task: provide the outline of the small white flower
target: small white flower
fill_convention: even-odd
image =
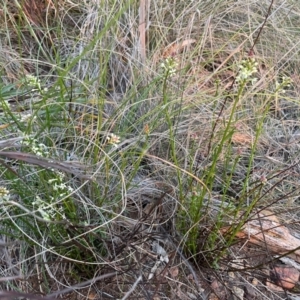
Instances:
[[[50,214],[41,208],[39,208],[38,211],[39,211],[41,215],[44,220],[49,221],[51,220],[50,215]]]
[[[59,184],[55,184],[54,186],[54,190],[57,191],[62,190],[66,190],[67,188],[66,184],[65,183],[61,183]]]
[[[286,92],[285,89],[286,88],[290,87],[291,85],[291,78],[284,76],[281,78],[281,82],[276,81],[275,83],[275,87],[276,93],[279,93],[284,94]]]
[[[70,186],[67,186],[67,189],[69,193],[71,193],[75,190]]]
[[[25,114],[21,116],[20,122],[26,123],[30,120],[32,115],[30,114]],[[37,117],[35,116],[33,119],[34,119]]]
[[[51,220],[51,215],[53,216],[55,213],[55,209],[50,205],[46,203],[38,196],[36,196],[35,201],[32,202],[33,206],[37,206],[37,210],[41,215],[44,220],[49,221]]]
[[[61,181],[62,180],[63,180],[65,176],[65,174],[60,171],[55,172],[57,173]]]
[[[3,100],[4,104],[4,105],[1,106],[6,106],[6,110],[7,108],[10,109],[10,105],[11,106],[8,100]]]
[[[49,184],[53,184],[52,183],[57,181],[59,179],[55,178],[51,178],[53,179],[49,179],[48,182]]]

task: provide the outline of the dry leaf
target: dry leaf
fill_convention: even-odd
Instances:
[[[11,125],[8,123],[7,123],[5,124],[0,125],[0,130],[7,128],[7,127]]]
[[[97,297],[97,293],[96,293],[93,291],[89,293],[87,297],[88,300],[95,300]]]
[[[170,275],[173,279],[177,277],[178,277],[179,271],[178,267],[173,267],[169,269],[169,273]]]
[[[245,146],[250,146],[252,143],[252,137],[248,134],[247,133],[235,132],[232,137],[232,140],[233,144],[241,145]]]
[[[172,56],[174,56],[177,54],[181,53],[185,47],[187,47],[196,42],[196,40],[194,39],[188,39],[178,43],[176,42],[171,44],[166,47],[163,52],[163,56],[164,58]]]

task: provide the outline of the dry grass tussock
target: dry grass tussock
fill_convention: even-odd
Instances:
[[[299,299],[298,253],[299,227],[299,140],[299,50],[300,3],[291,0],[263,1],[208,0],[204,1],[30,0],[0,0],[0,215],[0,299],[23,297],[34,299],[191,299]]]

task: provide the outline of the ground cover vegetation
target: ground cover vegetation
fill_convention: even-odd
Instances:
[[[291,0],[221,0],[181,1],[139,0],[0,0],[0,171],[1,297],[12,298],[26,295],[34,299],[60,297],[71,299],[297,299],[298,283],[288,289],[278,278],[278,259],[293,258],[294,264],[300,263],[297,242],[297,224],[299,220],[299,165],[300,117],[299,84],[300,2]],[[273,227],[285,228],[285,233],[274,237]],[[294,245],[284,251],[277,244],[290,245]],[[265,230],[269,221],[277,225]]]

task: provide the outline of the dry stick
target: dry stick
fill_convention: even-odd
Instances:
[[[274,0],[271,0],[271,2],[269,6],[268,10],[263,23],[259,31],[257,36],[254,41],[253,44],[248,53],[249,58],[250,57],[254,55],[254,48],[257,43],[261,33],[270,15],[272,6],[273,6],[274,2]]]
[[[138,284],[142,279],[142,276],[140,275],[135,282],[131,288],[125,295],[122,299],[123,300],[127,299],[129,296],[135,289]]]
[[[5,277],[1,277],[0,279],[0,282],[3,282],[13,280],[23,280],[24,278],[22,276],[18,275],[14,276],[7,277],[9,276]],[[1,299],[1,295],[0,297]]]
[[[93,284],[98,281],[107,278],[112,277],[120,273],[118,272],[112,272],[94,278],[90,280],[83,282],[73,286],[71,286],[62,290],[49,294],[44,298],[42,299],[47,300],[48,300],[60,295],[62,295],[73,291],[77,289],[83,288]]]
[[[36,155],[20,152],[13,151],[11,152],[4,151],[0,151],[0,156],[10,159],[14,159],[22,161],[36,165],[38,165],[47,169],[54,169],[62,171],[71,174],[73,174],[75,177],[88,180],[92,180],[92,176],[87,175],[82,173],[82,169],[87,169],[82,165],[77,165],[70,163],[62,162],[52,159],[47,159]]]
[[[146,57],[146,14],[147,0],[140,0],[139,15],[139,24],[140,42],[140,53],[142,62],[145,63]]]
[[[0,299],[4,299],[6,300],[20,298],[24,298],[32,300],[44,300],[47,298],[33,294],[29,294],[20,292],[10,291],[0,291]],[[48,298],[47,300],[49,299],[54,300],[54,298]]]

